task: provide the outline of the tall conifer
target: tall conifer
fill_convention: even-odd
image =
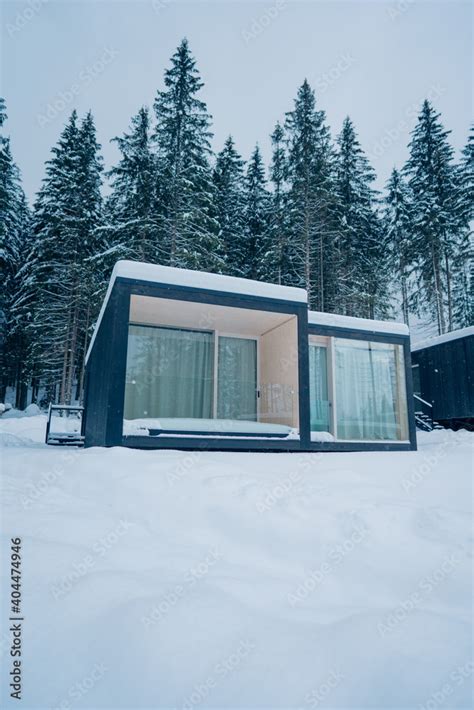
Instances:
[[[410,291],[413,256],[411,246],[411,229],[413,216],[408,189],[399,171],[394,168],[387,184],[387,194],[385,200],[385,209],[383,223],[392,277],[400,291],[401,299],[401,309],[404,322],[409,325],[411,295]]]
[[[119,162],[109,173],[112,184],[112,192],[107,201],[107,238],[114,259],[123,258],[154,263],[167,263],[168,255],[164,244],[162,206],[160,199],[160,187],[157,175],[157,161],[152,149],[149,114],[147,108],[141,108],[136,116],[132,118],[130,131],[121,137],[113,139],[117,144],[121,154]]]
[[[171,67],[165,71],[165,89],[158,92],[154,105],[157,122],[155,133],[160,173],[159,177],[164,193],[164,236],[171,266],[199,269],[220,270],[223,265],[218,235],[218,225],[214,215],[214,192],[209,161],[211,154],[210,141],[212,134],[210,130],[211,118],[204,103],[198,96],[203,84],[186,39],[184,39],[171,59]]]
[[[381,317],[386,313],[388,297],[386,288],[387,264],[383,234],[376,210],[376,194],[373,188],[375,175],[361,147],[351,120],[348,116],[344,121],[338,140],[337,184],[339,223],[338,248],[340,257],[340,268],[338,274],[338,285],[341,294],[340,311],[348,315],[372,318],[376,316]]]
[[[413,245],[416,255],[419,290],[421,295],[420,308],[428,312],[435,320],[439,334],[454,328],[453,276],[453,266],[458,248],[460,232],[459,217],[456,208],[457,200],[456,177],[452,160],[453,152],[448,142],[449,131],[445,130],[440,121],[440,116],[429,102],[425,100],[412,135],[410,146],[410,156],[405,169],[408,178],[413,200]]]
[[[244,208],[244,216],[245,224],[242,254],[242,260],[240,266],[242,274],[245,278],[261,279],[264,271],[264,258],[268,248],[268,230],[270,201],[266,187],[265,170],[258,144],[254,150],[248,163],[245,177]]]
[[[215,189],[215,203],[217,219],[219,227],[219,239],[223,252],[225,263],[225,273],[232,275],[242,275],[242,270],[245,233],[245,199],[243,170],[244,162],[236,149],[233,139],[230,135],[226,141],[223,150],[218,154],[213,174],[213,178]]]
[[[34,343],[32,358],[37,370],[47,385],[49,397],[66,404],[81,396],[84,356],[87,346],[90,327],[95,317],[99,303],[99,283],[102,277],[94,272],[94,258],[102,247],[100,226],[101,214],[101,201],[100,190],[102,165],[92,117],[89,113],[79,126],[75,110],[52,151],[52,158],[46,163],[46,175],[35,205],[34,216],[34,243],[29,265],[29,294],[24,297],[31,300],[33,316],[29,327]]]
[[[288,144],[288,181],[289,185],[287,205],[290,224],[288,239],[288,261],[291,283],[307,289],[310,306],[324,311],[327,307],[326,291],[334,277],[332,259],[332,246],[333,232],[331,214],[334,197],[332,178],[332,155],[329,131],[326,125],[324,111],[316,109],[315,95],[306,79],[298,91],[293,110],[287,114],[286,129]]]
[[[268,250],[264,256],[264,261],[262,265],[262,272],[268,281],[280,284],[289,284],[292,280],[288,249],[289,222],[287,204],[288,200],[287,181],[288,169],[285,136],[284,130],[280,123],[277,123],[271,136],[272,148],[272,159],[270,169],[270,179],[272,188],[268,230]]]
[[[5,100],[0,97],[0,272],[1,276],[0,303],[0,401],[4,400],[6,388],[9,384],[16,389],[16,405],[21,407],[26,404],[27,373],[25,369],[25,351],[27,347],[26,337],[15,309],[15,303],[20,285],[19,273],[27,255],[30,231],[30,216],[24,192],[21,185],[20,173],[12,157],[9,138],[3,134],[3,126],[7,118]]]

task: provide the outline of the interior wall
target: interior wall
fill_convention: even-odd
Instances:
[[[297,316],[295,316],[281,325],[263,334],[260,339],[260,414],[259,418],[262,422],[283,424],[298,428],[299,422],[298,360]]]

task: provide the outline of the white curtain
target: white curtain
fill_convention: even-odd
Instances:
[[[217,416],[220,419],[245,420],[256,421],[257,417],[256,401],[257,393],[257,345],[256,340],[221,336],[218,342],[218,393]]]
[[[393,440],[401,438],[401,426],[400,422],[396,348],[401,346],[361,341],[335,339],[336,357],[336,377],[337,438],[352,440]]]
[[[125,419],[170,417],[191,418],[211,418],[213,414],[213,388],[214,338],[212,333],[168,328],[130,325],[129,330],[124,415]]]
[[[311,431],[329,431],[329,413],[328,390],[327,363],[327,348],[323,346],[309,345],[309,352],[310,376],[310,413]]]

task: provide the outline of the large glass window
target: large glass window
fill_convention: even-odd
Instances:
[[[327,346],[315,345],[310,344],[309,349],[310,377],[310,415],[311,431],[322,431],[329,432],[330,428],[329,413],[328,380]]]
[[[129,329],[124,415],[127,420],[146,418],[212,418],[213,412],[214,333],[191,330],[146,326],[130,324]]]
[[[253,339],[219,336],[218,341],[218,387],[217,418],[222,419],[257,421],[257,341]]]
[[[401,345],[345,339],[334,339],[335,355],[335,374],[337,438],[345,440],[406,440],[408,436],[403,350]]]
[[[173,437],[178,436],[238,436],[294,438],[298,437],[299,417],[298,320],[296,315],[245,308],[132,294],[130,304],[123,430],[125,436]]]

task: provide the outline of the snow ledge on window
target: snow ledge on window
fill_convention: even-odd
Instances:
[[[369,332],[403,335],[409,335],[409,329],[407,325],[399,322],[374,320],[347,316],[323,312],[309,311],[308,316],[309,324],[358,330]]]

